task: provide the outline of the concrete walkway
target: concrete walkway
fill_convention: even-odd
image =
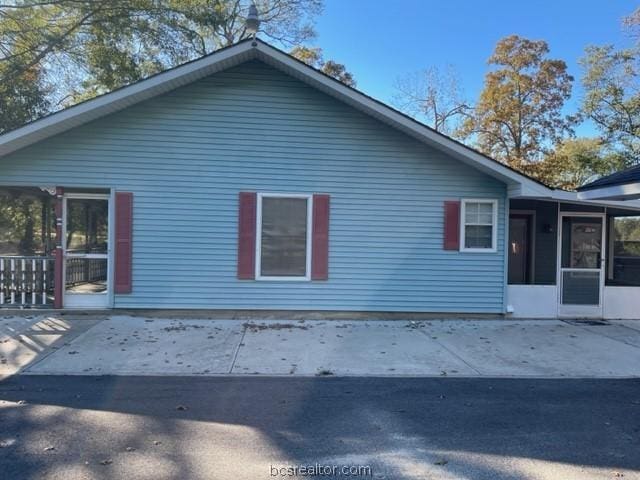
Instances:
[[[0,317],[0,377],[18,373],[37,374],[108,375],[318,375],[394,375],[488,377],[640,377],[640,321],[612,321],[601,324],[547,320],[508,320],[354,321],[311,321],[272,320],[258,321],[149,318],[119,315],[97,318],[69,315],[63,317]]]

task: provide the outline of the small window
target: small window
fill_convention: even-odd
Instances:
[[[257,256],[256,269],[256,278],[263,280],[310,280],[311,212],[312,197],[307,195],[288,195],[258,194]]]
[[[463,200],[461,212],[461,251],[476,252],[496,252],[497,215],[497,200]]]

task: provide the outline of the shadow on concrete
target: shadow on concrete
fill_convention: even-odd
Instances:
[[[506,479],[532,478],[538,461],[548,465],[570,466],[640,473],[640,380],[567,380],[415,378],[101,377],[22,376],[0,381],[0,419],[1,423],[0,474],[2,478],[41,478],[52,472],[80,472],[91,478],[120,478],[126,470],[121,457],[128,447],[134,448],[139,462],[155,463],[154,477],[149,477],[138,469],[127,473],[128,478],[216,478],[217,465],[225,459],[235,478],[269,478],[269,463],[286,465],[307,464],[372,465],[374,478],[410,479],[443,473],[441,478]],[[252,461],[265,472],[257,477]],[[48,442],[56,444],[55,450],[47,451]],[[115,455],[118,461],[100,464]]]
[[[71,320],[57,316],[36,314],[32,315],[13,316],[5,317],[0,324],[0,379],[19,372],[40,361],[90,328],[98,322],[101,318],[84,318],[80,320]]]

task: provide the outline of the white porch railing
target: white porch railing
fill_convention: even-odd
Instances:
[[[53,289],[54,258],[41,256],[0,256],[0,307],[12,307],[16,308],[48,306],[52,303]]]

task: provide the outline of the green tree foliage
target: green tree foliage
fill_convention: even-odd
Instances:
[[[524,168],[528,163],[541,160],[551,147],[571,131],[572,119],[565,117],[562,112],[565,101],[570,97],[573,79],[567,72],[565,61],[547,58],[550,49],[545,41],[534,41],[513,35],[499,41],[488,63],[496,68],[486,75],[484,88],[473,113],[463,124],[460,134],[474,138],[480,151],[517,168]]]
[[[561,142],[541,161],[531,162],[522,166],[523,172],[535,177],[553,187],[568,190],[573,190],[585,183],[597,177],[610,174],[627,166],[625,157],[607,147],[600,138],[567,138]]]
[[[583,72],[582,81],[584,92],[581,110],[584,116],[592,120],[601,133],[603,140],[617,147],[619,151],[630,158],[638,158],[640,151],[640,44],[628,49],[616,50],[612,44],[604,46],[592,46],[587,48],[585,57],[581,61]]]
[[[14,66],[13,62],[0,63],[0,79],[12,75],[12,81],[0,81],[0,134],[18,127],[46,113],[49,109],[48,90],[45,85],[39,68],[35,66],[26,69],[21,66]],[[11,74],[16,68],[21,72],[17,75]]]
[[[29,255],[50,253],[53,245],[53,233],[55,229],[55,223],[51,200],[45,197],[35,197],[27,195],[14,194],[6,192],[0,192],[0,255]]]
[[[226,46],[248,37],[243,23],[251,0],[15,0],[0,6],[0,84],[14,83],[26,75],[39,74],[41,87],[47,84],[55,86],[48,98],[54,109],[106,92]],[[256,0],[262,21],[261,34],[282,44],[293,45],[313,37],[312,20],[322,9],[322,0]],[[40,112],[31,107],[15,114],[21,118],[33,118]],[[0,99],[0,104],[14,102],[10,99]]]
[[[334,78],[351,87],[356,87],[356,82],[352,74],[348,72],[345,66],[332,60],[324,60],[322,49],[302,46],[296,46],[289,53],[299,60],[313,67]]]
[[[614,220],[614,254],[617,256],[633,256],[640,257],[640,217],[616,217]]]

